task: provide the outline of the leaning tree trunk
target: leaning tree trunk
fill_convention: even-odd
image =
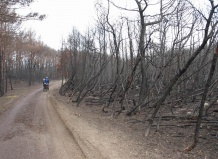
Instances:
[[[153,123],[153,121],[160,108],[162,104],[165,100],[172,90],[173,87],[181,76],[184,74],[191,64],[193,60],[194,60],[204,47],[206,45],[207,41],[207,40],[202,43],[202,44],[198,49],[188,61],[184,67],[177,73],[171,81],[170,85],[169,86],[163,95],[153,106],[153,108],[155,108],[152,114],[150,119],[149,120],[147,131],[145,132],[145,136],[148,136],[150,132],[151,127]]]
[[[198,48],[186,63],[182,69],[170,80],[171,82],[161,98],[153,105],[154,110],[149,120],[148,121],[148,125],[147,129],[145,133],[145,136],[148,136],[155,117],[159,110],[162,104],[165,100],[170,92],[172,91],[173,87],[179,79],[187,70],[191,64],[194,60],[204,48],[206,46],[207,42],[211,37],[211,36],[214,32],[213,33],[213,28],[215,28],[217,24],[218,23],[215,23],[211,31],[209,32],[211,22],[212,22],[213,15],[217,6],[214,6],[212,3],[212,8],[209,15],[205,28],[205,32],[203,40],[201,44]]]
[[[212,79],[215,71],[217,59],[218,53],[218,45],[217,43],[216,51],[214,55],[213,56],[212,62],[209,74],[207,80],[204,91],[202,97],[200,104],[199,111],[197,119],[197,123],[196,123],[194,139],[192,145],[186,148],[186,149],[184,150],[189,151],[196,147],[196,145],[198,141],[199,131],[204,110],[204,105],[207,95]]]

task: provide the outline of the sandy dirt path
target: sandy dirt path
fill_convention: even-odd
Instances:
[[[147,138],[143,138],[143,125],[133,125],[129,123],[130,119],[124,116],[114,119],[108,114],[103,114],[98,106],[93,105],[89,106],[84,102],[78,107],[70,101],[68,96],[59,96],[60,83],[54,82],[51,86],[49,92],[43,92],[40,85],[35,85],[27,88],[25,83],[17,85],[14,90],[9,92],[4,96],[0,98],[0,159],[88,159],[164,159],[168,158],[173,159],[217,159],[217,143],[213,148],[208,144],[202,144],[193,151],[189,152],[183,152],[183,149],[191,138],[184,138],[172,137],[175,133],[175,128],[171,131],[167,130],[166,132],[162,131],[152,135]],[[202,140],[205,142],[208,140]]]
[[[10,93],[0,99],[0,107],[5,109],[0,110],[0,159],[84,159],[133,159],[160,158],[160,156],[152,152],[145,151],[140,142],[138,142],[130,136],[126,135],[120,130],[120,126],[116,127],[115,123],[109,118],[102,118],[93,114],[89,111],[85,111],[79,107],[72,106],[72,103],[68,102],[66,97],[62,97],[57,93],[60,86],[59,82],[54,82],[51,86],[49,92],[43,92],[41,86],[35,87],[28,89],[21,87],[20,96],[17,92],[10,94]],[[4,99],[11,99],[5,101]]]
[[[71,159],[86,158],[82,150],[74,138],[56,112],[48,99],[49,93],[47,92],[43,92],[42,88],[38,88],[25,96],[17,99],[9,109],[0,116],[0,153],[1,159]]]

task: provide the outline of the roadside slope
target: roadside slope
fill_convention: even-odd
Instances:
[[[112,159],[187,159],[203,159],[207,158],[212,159],[216,159],[218,150],[216,139],[210,140],[206,138],[202,139],[196,148],[189,152],[184,151],[184,149],[192,140],[193,136],[192,134],[193,130],[183,128],[179,129],[179,127],[163,127],[157,132],[152,133],[148,138],[144,138],[143,134],[145,127],[144,123],[140,122],[135,116],[128,117],[124,114],[115,119],[108,114],[102,113],[102,110],[96,105],[87,105],[82,102],[78,108],[76,104],[69,101],[69,97],[59,95],[58,88],[55,88],[50,91],[50,99],[52,102],[55,109],[69,130],[73,135],[81,148],[86,155],[92,157],[85,152],[95,152],[105,158]],[[188,135],[183,137],[183,133]],[[92,156],[95,158],[102,158],[100,157]]]
[[[122,124],[123,123],[119,124],[113,119],[109,117],[105,117],[99,116],[90,111],[90,109],[83,109],[80,107],[72,106],[72,102],[66,102],[68,98],[67,97],[63,97],[58,94],[58,89],[50,90],[50,99],[54,107],[57,111],[66,126],[73,135],[82,149],[85,154],[89,158],[94,158],[101,159],[99,158],[118,159],[159,159],[167,157],[160,152],[156,149],[156,150],[151,147],[146,147],[145,143],[141,140],[137,140],[133,135],[143,135],[141,134],[131,134],[131,129]],[[95,153],[88,154],[93,151],[96,151],[96,154],[101,154],[101,156],[95,156]]]

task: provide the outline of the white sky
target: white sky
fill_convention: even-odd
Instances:
[[[61,49],[61,43],[62,39],[66,39],[69,34],[74,26],[83,34],[87,30],[89,26],[91,27],[94,25],[96,17],[95,4],[96,0],[36,0],[26,9],[22,11],[26,13],[33,12],[37,12],[41,14],[46,14],[47,18],[42,21],[29,21],[22,23],[22,27],[27,29],[31,28],[34,32],[35,30],[37,37],[40,36],[40,40],[42,41],[50,47],[56,49]],[[129,2],[134,2],[134,0],[114,0],[115,3],[123,7],[127,7],[127,3],[132,4]],[[114,17],[114,14],[116,18],[115,10],[110,12],[110,16]],[[208,2],[208,0],[203,0],[202,3]],[[132,12],[128,12],[128,15],[134,14]],[[158,0],[153,0],[152,2],[154,2]],[[106,0],[102,1],[107,2]],[[129,5],[131,6],[130,8],[134,6]],[[193,0],[193,2],[197,2],[195,1]],[[198,0],[198,4],[200,4],[199,2]],[[204,6],[206,5],[201,5]]]
[[[94,0],[35,0],[25,12],[27,13],[31,11],[32,12],[37,12],[41,14],[46,14],[47,18],[42,21],[29,21],[22,23],[22,27],[27,29],[31,28],[31,30],[35,31],[38,38],[39,35],[41,40],[42,41],[50,47],[56,49],[60,49],[62,39],[66,39],[69,34],[72,30],[73,27],[75,27],[82,33],[86,31],[88,27],[88,26],[92,26],[92,24],[94,24],[95,15],[96,15],[94,4]]]

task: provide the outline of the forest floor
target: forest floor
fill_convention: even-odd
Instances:
[[[161,122],[160,128],[156,133],[154,127],[148,138],[143,137],[145,125],[142,121],[146,114],[139,114],[129,117],[125,116],[125,114],[121,114],[115,119],[111,117],[111,114],[107,113],[103,113],[101,107],[96,105],[87,105],[84,101],[78,108],[76,104],[71,102],[67,96],[60,96],[58,92],[59,87],[55,87],[48,92],[49,99],[65,125],[69,131],[70,131],[80,147],[87,158],[96,157],[90,154],[93,150],[104,158],[119,159],[195,159],[216,159],[218,155],[218,140],[216,136],[214,136],[214,130],[206,129],[202,128],[199,142],[196,148],[188,152],[183,150],[192,143],[194,128],[193,123],[188,123],[191,121],[179,122],[176,120],[169,120]],[[11,105],[10,103],[16,103],[16,101],[27,93],[39,87],[39,85],[28,87],[24,84],[14,85],[15,90],[7,92],[6,96],[0,98],[0,114],[2,114],[9,109]]]
[[[13,84],[13,90],[10,90],[8,87],[8,90],[4,96],[2,97],[0,97],[0,116],[3,113],[13,105],[14,102],[15,104],[17,100],[25,96],[27,93],[32,91],[36,89],[41,86],[41,85],[37,83],[35,85],[27,86],[29,85],[25,82],[21,81],[22,82],[19,82],[15,84]]]

